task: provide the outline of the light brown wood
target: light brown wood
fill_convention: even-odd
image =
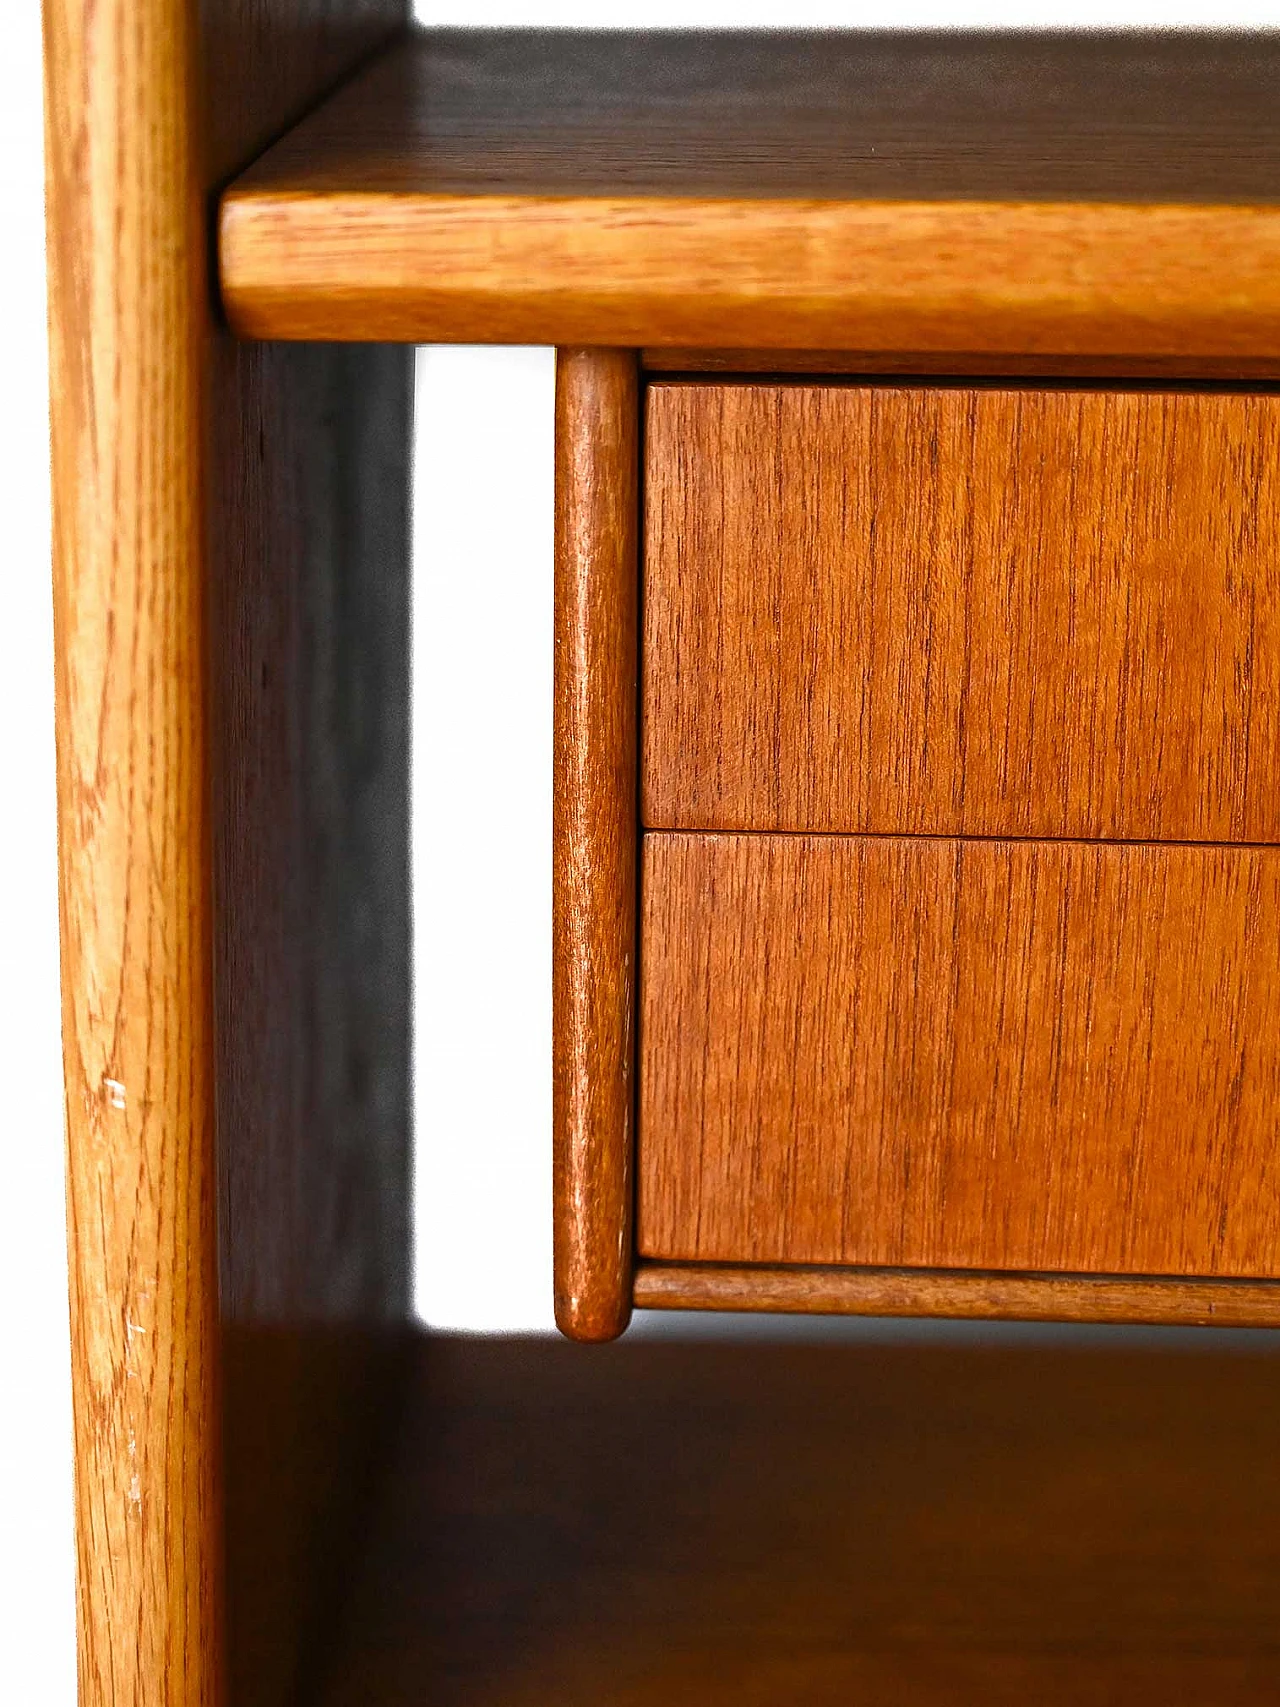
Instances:
[[[1280,850],[885,838],[647,835],[643,844],[637,1250],[652,1258],[1269,1278],[1280,1274],[1280,1176],[1274,1144],[1280,1109],[1280,989],[1274,971],[1280,932]]]
[[[82,1707],[136,1707],[158,1702],[214,1707],[222,1698],[223,1641],[216,1287],[212,945],[202,462],[204,274],[191,20],[185,3],[45,0],[60,886],[77,1503],[79,1696]]]
[[[1192,372],[1205,360],[1264,361],[1280,340],[1280,209],[931,202],[884,203],[605,197],[466,196],[295,191],[287,179],[278,187],[236,190],[224,201],[220,227],[221,285],[231,324],[243,337],[509,343],[718,344],[885,349],[996,354],[1027,349],[1122,357],[1153,354]]]
[[[642,819],[652,827],[1269,841],[1280,840],[1280,396],[1252,393],[848,386],[654,384],[647,405]]]
[[[863,1267],[746,1265],[640,1262],[635,1274],[634,1301],[640,1309],[721,1311],[1054,1322],[1171,1325],[1229,1328],[1280,1327],[1280,1284],[1271,1281],[1201,1280]]]
[[[233,326],[250,337],[394,339],[1169,358],[1175,362],[1271,360],[1280,344],[1280,210],[1273,115],[1280,87],[1280,60],[1273,39],[1112,37],[675,36],[512,33],[428,36],[397,52],[284,139],[223,200],[220,230],[221,287]]]
[[[1048,1332],[1037,1341],[991,1329],[944,1335],[826,1321],[783,1335],[758,1322],[745,1341],[705,1330],[692,1344],[629,1338],[588,1354],[552,1341],[457,1340],[421,1346],[411,1405],[317,1707],[430,1702],[446,1707],[1030,1707],[1270,1707],[1280,1689],[1275,1609],[1280,1570],[1280,1481],[1273,1466],[1280,1386],[1274,1336]]]
[[[553,945],[555,1221],[555,1310],[560,1328],[574,1339],[595,1340],[616,1337],[629,1320],[631,1290],[636,952],[638,579],[638,369],[633,352],[581,349],[558,352],[556,388],[555,775],[553,817]]]
[[[303,567],[321,585],[326,528],[362,542],[350,510],[370,478],[359,457],[347,464],[339,497],[321,494],[321,450],[334,442],[333,417],[313,417],[283,445],[275,431],[301,401],[313,407],[324,356],[239,354],[215,324],[206,238],[208,194],[383,37],[404,12],[396,0],[227,0],[44,0],[45,34],[61,908],[78,1553],[80,1707],[210,1707],[296,1699],[300,1641],[316,1615],[315,1573],[349,1456],[333,1450],[336,1404],[309,1372],[308,1349],[338,1317],[337,1295],[361,1289],[365,1315],[392,1314],[407,1240],[370,1210],[369,1175],[398,1184],[394,1134],[340,1175],[326,1096],[300,1094],[298,1017],[334,1006],[294,936],[291,991],[260,974],[279,949],[281,899],[293,874],[258,868],[256,889],[227,846],[262,848],[307,802],[312,838],[332,823],[315,810],[313,727],[294,707],[256,721],[268,683],[324,623],[282,625],[262,587],[287,600]],[[224,1538],[229,1503],[232,1572],[254,1544],[279,1567],[253,1609],[271,1618],[269,1641],[253,1650],[244,1615],[224,1620]],[[248,1408],[263,1404],[263,1318],[274,1329],[270,1420],[246,1446]],[[358,420],[377,412],[358,394],[370,371],[347,362],[342,406]],[[364,941],[362,978],[370,989],[385,975],[385,954]],[[349,1422],[353,1382],[327,1345],[331,1389],[341,1387]],[[389,887],[367,864],[360,877],[386,901]],[[279,548],[288,529],[310,537],[292,556]],[[284,764],[260,763],[286,728]],[[379,802],[368,833],[386,836],[389,814]],[[316,494],[303,528],[288,504]],[[326,733],[325,774],[342,771]],[[379,565],[384,586],[395,587],[390,552]],[[236,1047],[256,1024],[257,1053]]]

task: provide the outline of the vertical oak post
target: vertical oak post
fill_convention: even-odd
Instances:
[[[580,1340],[610,1340],[625,1329],[631,1312],[636,953],[638,640],[638,365],[631,351],[573,348],[558,353],[556,388],[554,935],[555,1310],[561,1331]]]
[[[215,1199],[213,989],[203,432],[207,283],[194,78],[194,13],[187,0],[45,0],[60,896],[78,1552],[79,1698],[82,1707],[215,1707],[224,1698]]]
[[[369,1369],[403,1313],[407,1289],[405,1029],[402,711],[408,353],[237,348],[217,324],[205,245],[210,192],[405,20],[402,0],[44,0],[62,974],[76,1474],[80,1707],[202,1707],[295,1700],[307,1648],[328,1616],[329,1553],[340,1548],[355,1472],[374,1437]],[[382,926],[375,934],[348,900],[357,887]],[[355,680],[364,721],[342,715]]]

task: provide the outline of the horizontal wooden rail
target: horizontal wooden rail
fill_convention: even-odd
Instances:
[[[1280,1327],[1280,1282],[1144,1277],[1063,1275],[818,1266],[784,1266],[641,1262],[635,1273],[634,1302],[638,1308],[1027,1320],[1227,1327]]]

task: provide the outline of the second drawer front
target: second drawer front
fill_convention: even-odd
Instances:
[[[655,828],[905,832],[1241,841],[1280,841],[1280,399],[1269,395],[689,383],[652,386],[647,416],[643,738],[643,821]]]
[[[643,840],[637,1232],[641,1254],[665,1259],[910,1265],[1150,1274],[1273,1276],[1280,1272],[1280,850],[664,833]]]

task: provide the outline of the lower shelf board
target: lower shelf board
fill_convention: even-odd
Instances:
[[[417,1348],[404,1424],[317,1700],[325,1707],[547,1707],[777,1707],[977,1707],[1179,1703],[1181,1707],[1235,1707],[1280,1699],[1280,1473],[1280,1349],[1275,1341],[1123,1335],[1051,1342],[939,1337],[892,1341],[841,1331],[828,1343],[749,1340],[681,1343],[643,1338],[591,1349],[544,1340],[424,1340]]]

